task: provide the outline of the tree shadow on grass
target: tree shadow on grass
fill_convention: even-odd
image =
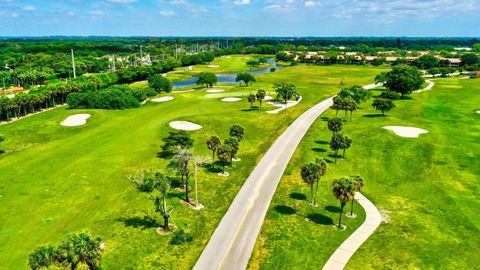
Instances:
[[[330,143],[327,141],[326,141],[319,140],[314,142],[317,144],[326,145]]]
[[[314,213],[312,214],[308,214],[308,216],[307,216],[309,220],[317,224],[326,225],[330,225],[334,224],[333,219],[332,219],[329,217],[318,213]]]
[[[301,193],[295,192],[293,192],[289,194],[290,198],[297,200],[301,200],[305,201],[307,199],[306,195],[305,195]]]
[[[274,209],[275,211],[281,214],[288,215],[292,215],[296,213],[296,210],[294,208],[284,205],[278,205],[274,207]]]
[[[204,167],[204,168],[207,172],[216,173],[222,172],[222,167],[223,169],[222,163],[219,161],[215,161],[212,167],[212,163],[208,164],[210,165]],[[229,164],[226,164],[226,168],[228,165]]]
[[[321,120],[325,122],[329,120],[331,118],[324,116],[323,117],[322,115]]]
[[[336,206],[326,206],[325,209],[326,210],[333,213],[340,213],[340,207]]]
[[[324,159],[326,163],[331,164],[335,162],[329,159],[325,159],[327,158]]]
[[[377,114],[366,114],[361,117],[370,118],[374,118],[383,117],[387,115]]]
[[[252,111],[258,111],[260,108],[257,106],[253,106],[252,108],[244,109],[240,110],[245,112]]]
[[[334,159],[336,156],[337,160],[339,159],[342,159],[343,157],[343,156],[339,154],[331,153],[332,154],[328,154],[327,156]]]
[[[311,148],[311,150],[318,153],[322,153],[327,152],[327,150],[320,148]]]
[[[156,228],[162,226],[155,219],[149,216],[138,217],[137,215],[137,217],[127,218],[120,218],[116,221],[123,222],[125,226],[130,227],[139,228],[143,230],[151,228]]]
[[[400,100],[413,100],[413,97],[409,96],[402,96],[401,95]]]

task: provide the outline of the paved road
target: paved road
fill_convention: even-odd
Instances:
[[[345,266],[351,257],[355,252],[368,238],[378,227],[381,223],[381,215],[376,206],[360,193],[356,193],[355,198],[359,203],[365,210],[366,214],[366,219],[358,229],[354,231],[355,232],[341,244],[331,256],[323,268],[323,270],[342,270]]]
[[[228,210],[213,234],[195,266],[194,270],[205,270],[224,269],[233,270],[246,268],[269,205],[285,169],[296,148],[309,128],[318,117],[333,104],[332,97],[317,104],[298,117],[275,142],[260,161],[246,181],[233,201]]]

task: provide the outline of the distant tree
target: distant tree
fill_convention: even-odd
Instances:
[[[366,101],[371,95],[371,91],[363,88],[362,86],[357,85],[353,85],[353,86],[345,88],[342,89],[338,95],[344,98],[350,97],[351,98],[358,104],[360,104]]]
[[[399,93],[387,90],[386,91],[382,91],[382,93],[378,96],[383,99],[396,100],[400,99],[400,95]]]
[[[198,79],[196,83],[198,85],[204,85],[207,87],[212,87],[217,83],[218,79],[215,74],[207,72],[203,72],[199,74]]]
[[[432,54],[425,54],[427,55],[420,56],[416,61],[417,66],[422,69],[429,69],[434,68],[439,66],[439,60]]]
[[[101,250],[100,246],[101,240],[99,237],[94,237],[89,234],[84,232],[78,234],[74,233],[67,235],[66,239],[58,246],[57,250],[60,256],[60,259],[64,265],[68,265],[72,269],[76,269],[80,265],[87,265],[89,270],[99,269],[100,265],[101,257]]]
[[[222,172],[225,173],[225,165],[232,157],[231,152],[232,154],[232,150],[230,146],[226,144],[221,144],[217,150],[217,155],[218,159],[222,162]]]
[[[353,141],[350,137],[346,136],[343,136],[343,137],[340,149],[344,150],[343,151],[343,157],[345,160],[345,155],[346,149],[350,148],[351,145]]]
[[[332,109],[335,109],[336,111],[336,116],[338,116],[338,113],[339,111],[344,109],[345,107],[345,105],[344,98],[340,96],[336,96],[333,98],[333,102]]]
[[[246,62],[247,65],[252,67],[256,67],[260,65],[260,63],[256,60],[250,60]]]
[[[187,132],[182,130],[181,130],[171,132],[170,133],[167,137],[163,138],[164,144],[162,147],[162,154],[166,157],[171,157],[176,149],[177,148],[182,148],[184,149],[191,148],[193,145],[194,140],[191,137]]]
[[[208,149],[212,151],[212,168],[214,168],[215,158],[215,154],[218,149],[218,148],[221,144],[221,143],[220,139],[216,136],[211,136],[209,140],[207,141],[207,145]]]
[[[338,227],[341,228],[342,226],[342,220],[343,210],[346,203],[354,198],[354,186],[351,180],[347,178],[341,177],[342,178],[335,179],[333,182],[333,190],[332,190],[334,195],[341,203],[340,210],[340,214]]]
[[[473,46],[473,50],[476,52],[480,52],[480,43],[475,43]]]
[[[150,76],[148,79],[149,86],[154,89],[157,93],[166,92],[171,92],[173,88],[173,84],[166,78],[159,74],[157,74]]]
[[[364,185],[363,179],[361,176],[355,175],[357,176],[351,176],[350,179],[352,181],[354,189],[354,192],[360,192]],[[352,200],[351,205],[351,210],[350,215],[353,216],[354,200]]]
[[[332,135],[333,135],[338,132],[342,130],[343,126],[343,122],[341,118],[337,117],[333,117],[328,120],[328,128],[331,132],[332,130]]]
[[[352,121],[352,115],[354,110],[355,112],[358,108],[358,103],[352,99],[347,99],[346,107],[346,111],[349,111],[350,113],[350,121]]]
[[[274,84],[274,88],[277,93],[277,96],[282,99],[284,100],[286,107],[287,105],[288,100],[294,96],[297,96],[296,88],[294,84],[290,83],[283,82],[279,82]]]
[[[238,124],[234,124],[230,129],[229,135],[234,138],[238,141],[241,141],[244,137],[244,131],[245,131],[243,127]]]
[[[401,94],[401,96],[407,95],[420,88],[424,82],[424,80],[421,75],[421,73],[416,67],[404,66],[396,66],[398,67],[393,67],[392,71],[388,72],[386,81],[385,86],[390,90]]]
[[[180,176],[181,181],[184,185],[185,189],[185,201],[190,203],[189,193],[190,189],[189,185],[189,181],[191,174],[190,168],[189,164],[193,157],[192,150],[191,148],[177,148],[171,161],[168,167],[175,171],[177,176]]]
[[[256,78],[251,74],[247,72],[241,72],[243,73],[238,73],[236,77],[236,82],[244,82],[246,86],[248,86],[250,82],[256,82]]]
[[[468,53],[461,56],[461,64],[462,66],[466,66],[475,65],[480,63],[479,61],[480,57],[473,53]]]
[[[338,153],[338,152],[341,148],[344,141],[344,137],[343,134],[339,133],[335,133],[332,137],[330,142],[330,146],[331,150],[335,151],[335,162],[336,164]]]
[[[376,109],[374,110],[378,110],[382,112],[382,115],[385,115],[384,112],[387,112],[396,107],[392,100],[388,99],[375,99],[372,104],[372,106]]]
[[[260,109],[262,105],[262,101],[265,99],[266,93],[263,89],[259,89],[256,94],[256,98],[259,102],[260,106]]]
[[[163,230],[169,230],[169,218],[171,214],[172,209],[169,210],[167,207],[167,202],[166,198],[168,194],[170,187],[170,179],[164,174],[157,170],[143,170],[134,175],[129,176],[130,180],[136,187],[137,191],[148,194],[149,199],[152,200],[155,207],[155,211],[159,213],[163,217],[164,221]]]
[[[256,99],[256,95],[254,94],[249,94],[248,98],[248,102],[251,104],[251,108],[252,108],[254,103],[255,103]]]
[[[225,140],[224,144],[229,146],[230,148],[231,153],[230,158],[230,162],[231,164],[233,159],[237,153],[239,149],[239,141],[237,138],[233,137],[230,137]]]

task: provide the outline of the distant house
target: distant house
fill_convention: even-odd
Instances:
[[[4,69],[7,71],[11,71],[11,68],[6,65],[5,65]]]

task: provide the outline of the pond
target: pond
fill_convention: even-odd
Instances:
[[[271,68],[275,68],[277,71],[282,69],[284,67],[277,64],[273,59],[269,58],[268,57],[267,61],[271,66],[265,68],[249,71],[250,74],[257,75],[263,74],[271,72]],[[198,76],[193,76],[181,81],[173,82],[173,87],[174,89],[178,88],[182,88],[189,87],[195,85],[198,79]],[[235,81],[237,73],[236,75],[232,73],[230,74],[216,74],[216,75],[218,79],[218,83],[226,83],[233,84],[238,83]]]

